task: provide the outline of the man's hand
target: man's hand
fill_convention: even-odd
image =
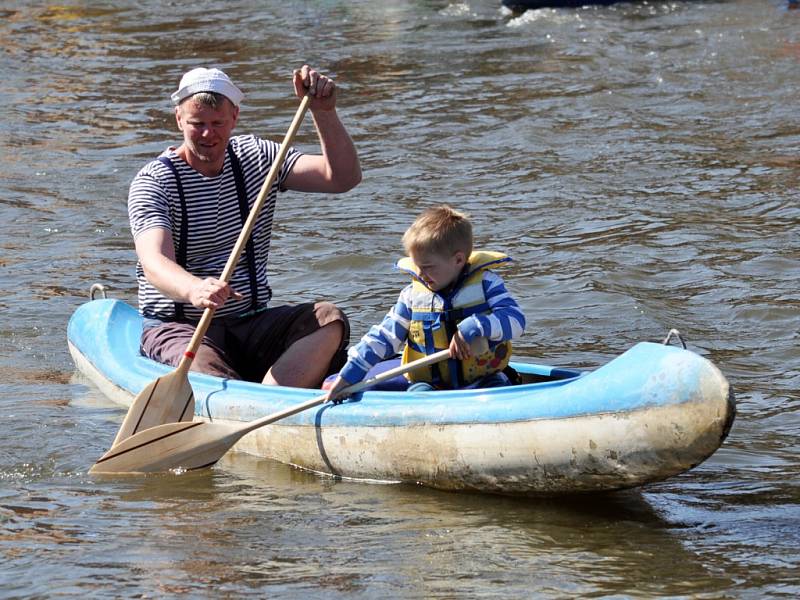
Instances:
[[[307,65],[303,65],[300,69],[293,70],[293,84],[297,97],[301,98],[307,94],[311,97],[310,109],[313,111],[317,110],[328,111],[335,109],[336,99],[336,86],[333,79],[321,74]]]
[[[229,284],[217,279],[209,277],[198,281],[193,285],[189,293],[189,299],[192,305],[200,309],[212,308],[216,310],[224,305],[225,301],[231,297],[238,299],[242,298],[242,295],[231,288]]]

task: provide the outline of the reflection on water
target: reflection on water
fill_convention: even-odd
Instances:
[[[800,344],[798,340],[798,128],[795,107],[799,53],[797,13],[781,2],[647,2],[510,14],[493,1],[437,2],[211,3],[172,5],[150,1],[92,6],[7,3],[0,9],[5,110],[0,132],[4,168],[0,172],[0,260],[4,281],[0,360],[3,431],[0,441],[0,573],[8,596],[81,595],[103,596],[200,594],[309,596],[502,597],[797,595]],[[294,111],[288,74],[305,61],[336,75],[341,91],[341,113],[359,147],[365,178],[347,197],[284,195],[278,208],[270,268],[278,302],[332,298],[349,312],[356,336],[381,317],[403,283],[392,269],[402,233],[422,206],[449,200],[473,215],[479,246],[509,252],[516,262],[503,274],[528,315],[529,331],[517,346],[521,355],[550,364],[595,367],[642,339],[659,340],[675,326],[693,349],[717,363],[737,393],[739,416],[725,445],[705,465],[663,484],[611,496],[537,501],[441,493],[418,488],[335,482],[264,460],[232,455],[210,472],[142,478],[88,478],[86,469],[109,445],[123,413],[76,376],[64,342],[66,320],[94,282],[104,282],[112,296],[135,302],[133,255],[125,204],[128,183],[142,164],[177,139],[167,97],[183,71],[199,64],[221,64],[246,91],[239,129],[280,139]],[[305,151],[314,148],[314,132],[307,122],[296,144]]]
[[[700,586],[723,590],[732,580],[696,563],[668,523],[637,491],[585,499],[530,502],[511,499],[449,494],[405,486],[355,484],[322,480],[280,464],[243,457],[230,457],[218,471],[141,478],[97,478],[88,490],[67,486],[56,501],[43,495],[29,500],[27,506],[3,506],[9,543],[49,545],[53,557],[68,560],[78,548],[93,577],[114,578],[124,587],[170,593],[198,591],[210,586],[260,586],[292,593],[331,588],[340,592],[370,591],[373,595],[399,588],[426,595],[447,595],[456,583],[461,593],[479,595],[500,584],[512,595],[526,595],[533,584],[544,591],[562,589],[567,580],[576,594],[603,593],[627,589],[653,595],[666,587],[674,594],[688,593]],[[90,525],[80,519],[86,502],[97,506],[98,516]],[[98,541],[91,531],[100,526],[114,538]],[[652,582],[652,571],[666,574]],[[87,580],[80,585],[103,589]]]

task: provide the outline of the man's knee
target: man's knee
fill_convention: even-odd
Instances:
[[[338,347],[341,343],[344,332],[344,324],[340,321],[335,321],[324,326],[321,331],[325,332],[327,339],[334,343]]]
[[[314,308],[318,323],[320,324],[321,330],[325,331],[327,336],[336,341],[337,345],[346,345],[349,340],[349,322],[344,312],[333,303],[325,301],[316,303]]]
[[[326,332],[326,349],[330,359],[326,375],[337,372],[345,365],[350,335],[350,329],[349,322],[344,312],[331,302],[321,302],[314,304],[318,322],[321,326],[321,331]]]
[[[319,323],[324,326],[335,322],[339,322],[343,324],[347,323],[347,317],[341,309],[332,302],[324,301],[322,302],[314,303],[314,309]]]

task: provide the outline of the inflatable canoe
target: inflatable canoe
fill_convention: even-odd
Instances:
[[[248,433],[233,449],[334,476],[374,481],[418,483],[432,488],[518,495],[545,495],[616,490],[658,481],[691,469],[711,455],[725,439],[735,416],[735,404],[726,379],[711,362],[688,350],[672,345],[641,342],[601,367],[587,372],[512,361],[523,383],[500,388],[431,392],[366,391],[339,405],[325,404]],[[138,354],[142,321],[137,311],[122,301],[102,298],[80,305],[68,323],[68,346],[78,369],[111,399],[126,407],[146,384],[173,370]],[[195,396],[196,418],[231,423],[249,421],[319,397],[321,391],[256,384],[191,373],[190,380]]]

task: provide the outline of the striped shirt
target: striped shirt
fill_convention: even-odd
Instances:
[[[217,177],[206,177],[193,169],[170,148],[160,156],[168,157],[178,172],[186,201],[187,244],[185,269],[197,277],[220,277],[241,231],[246,217],[242,217],[230,157],[226,154],[222,172]],[[183,213],[175,177],[170,169],[159,160],[154,160],[143,167],[131,183],[128,201],[129,220],[134,239],[142,233],[153,228],[167,229],[171,234],[177,257]],[[255,254],[256,285],[259,308],[264,308],[272,295],[266,272],[277,192],[281,188],[301,153],[292,148],[287,155],[254,226],[252,236]],[[229,144],[241,163],[248,202],[248,212],[252,208],[279,148],[279,144],[249,135],[232,137]],[[137,262],[138,298],[140,312],[144,317],[165,320],[175,319],[175,302],[158,291],[145,277],[141,264]],[[252,299],[247,255],[244,250],[230,281],[231,287],[245,296],[238,300],[231,298],[215,314],[224,316],[250,312]],[[190,319],[199,319],[203,312],[190,304],[184,304],[184,315]]]
[[[347,362],[340,372],[341,377],[351,384],[361,381],[370,369],[379,362],[390,358],[401,351],[407,341],[412,312],[411,307],[412,283],[402,290],[394,307],[389,311],[380,324],[373,326],[363,337],[359,343],[349,349]],[[523,333],[526,323],[525,317],[517,303],[509,293],[502,278],[491,270],[485,270],[483,274],[482,285],[485,297],[490,309],[489,313],[472,315],[459,322],[458,328],[467,343],[478,337],[486,337],[493,342],[508,341],[518,337]]]

